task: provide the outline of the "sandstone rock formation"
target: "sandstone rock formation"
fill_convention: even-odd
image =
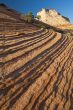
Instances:
[[[18,22],[13,23],[13,21],[7,20],[9,21],[4,21],[4,25],[5,30],[1,30],[3,26],[0,26],[0,31],[1,32],[0,37],[0,110],[73,110],[73,39],[72,35],[65,34],[59,33],[50,28],[46,29],[41,29],[36,26],[35,25],[26,23],[21,21],[20,23]],[[16,34],[11,34],[16,31],[18,33]],[[1,25],[2,22],[0,20],[0,25]],[[9,35],[8,31],[10,31]]]
[[[63,16],[55,10],[51,9],[53,10],[43,9],[41,11],[37,13],[37,16],[40,16],[40,19],[39,20],[43,22],[53,26],[57,26],[61,25],[70,24],[70,20],[67,18]]]
[[[12,20],[16,21],[19,20],[19,13],[16,13],[18,12],[14,10],[9,8],[4,4],[0,4],[0,21],[1,19],[4,20],[5,19]]]

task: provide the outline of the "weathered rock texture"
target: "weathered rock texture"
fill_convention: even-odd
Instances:
[[[19,17],[19,13],[18,13],[14,10],[9,8],[4,4],[0,4],[0,21],[2,17],[2,19],[5,19],[12,20],[16,21],[20,19]]]
[[[57,26],[61,25],[70,24],[70,20],[69,19],[65,17],[60,15],[60,13],[59,13],[55,10],[42,9],[41,11],[37,13],[37,17],[39,14],[40,18],[39,20],[50,25]]]
[[[23,32],[22,29],[23,25],[18,23],[15,23],[16,27],[15,26],[15,30],[19,33],[15,35],[11,34],[13,33],[13,29],[9,36],[8,33],[0,34],[0,110],[73,110],[73,37],[71,36],[65,35],[56,32],[52,30],[54,29],[39,29],[32,25],[24,24]],[[7,26],[6,30],[8,31],[9,28]],[[18,31],[17,29],[18,25],[20,25],[18,29]],[[10,29],[13,25],[9,25],[11,26]],[[7,23],[7,20],[6,22],[3,23]]]

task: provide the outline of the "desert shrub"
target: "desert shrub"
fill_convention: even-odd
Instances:
[[[36,25],[40,28],[41,28],[45,29],[46,27],[46,26],[40,23],[39,23]]]
[[[39,20],[41,17],[42,16],[38,15],[35,17]]]
[[[20,13],[20,18],[26,22],[30,22],[28,23],[33,22],[34,16],[32,13],[33,12],[29,12],[27,15],[21,14]]]
[[[28,22],[30,22],[28,23],[33,22],[34,16],[32,12],[29,12],[27,16],[28,18]]]

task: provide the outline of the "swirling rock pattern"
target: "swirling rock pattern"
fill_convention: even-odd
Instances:
[[[25,28],[24,32],[27,31],[27,33],[20,34],[14,35],[0,35],[0,110],[73,110],[73,37],[64,35],[61,34],[49,29],[47,30],[43,29],[39,29],[31,27],[27,28]]]

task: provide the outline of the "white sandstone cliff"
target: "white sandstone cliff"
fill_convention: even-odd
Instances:
[[[37,16],[40,16],[39,20],[47,24],[54,26],[64,25],[67,24],[65,25],[69,24],[70,24],[70,23],[69,19],[63,16],[55,10],[42,9],[41,11],[37,13]]]

